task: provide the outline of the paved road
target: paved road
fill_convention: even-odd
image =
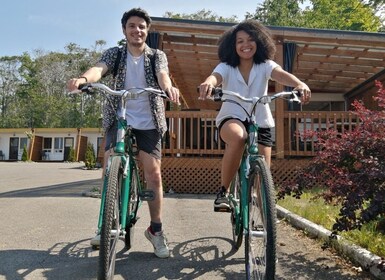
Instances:
[[[101,170],[84,170],[81,163],[15,163],[0,162],[0,279],[96,279],[98,251],[93,251],[89,245],[89,241],[95,230],[100,199],[82,196],[83,192],[100,184]],[[153,255],[151,246],[142,234],[149,222],[147,205],[143,205],[140,211],[141,218],[136,225],[135,245],[128,253],[121,249],[118,255],[115,279],[244,279],[243,247],[237,253],[231,250],[229,215],[225,213],[213,213],[212,208],[213,196],[168,194],[165,199],[164,214],[164,225],[171,249],[171,259],[158,259]],[[278,246],[279,258],[277,279],[312,279],[323,280],[374,279],[365,274],[358,274],[352,266],[328,250],[322,250],[319,242],[308,238],[300,231],[281,221],[278,226],[279,231]]]

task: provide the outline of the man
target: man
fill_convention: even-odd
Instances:
[[[126,39],[126,45],[121,50],[117,47],[111,48],[104,52],[99,62],[78,78],[71,79],[66,86],[71,91],[76,90],[80,84],[88,82],[96,82],[103,77],[114,72],[116,65],[118,65],[115,81],[115,89],[127,89],[133,87],[158,87],[167,92],[172,101],[179,103],[179,90],[173,86],[169,76],[166,55],[160,50],[155,50],[148,47],[145,42],[150,28],[151,20],[147,12],[139,8],[134,8],[124,13],[121,21],[123,33]],[[153,190],[156,199],[148,202],[151,220],[150,225],[144,234],[153,245],[155,255],[161,258],[169,258],[169,251],[166,239],[162,229],[162,209],[163,193],[161,173],[161,139],[167,128],[166,124],[164,103],[160,97],[142,94],[137,100],[130,100],[126,106],[126,115],[127,123],[133,127],[139,150],[138,158],[142,165],[148,189]],[[108,158],[110,148],[115,142],[116,132],[115,115],[119,98],[110,97],[112,102],[108,102],[104,109],[103,122],[106,138],[106,148],[105,158]],[[97,236],[91,240],[91,245],[99,245],[101,236]],[[120,56],[120,61],[116,62]]]

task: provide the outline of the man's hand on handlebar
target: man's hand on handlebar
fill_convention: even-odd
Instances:
[[[170,100],[175,103],[179,105],[181,105],[179,98],[180,96],[179,89],[175,87],[172,86],[169,88],[164,89],[164,90],[167,94]]]
[[[81,77],[77,78],[74,78],[70,79],[67,83],[67,90],[70,92],[74,92],[79,91],[79,87],[80,85],[88,82],[85,77]]]

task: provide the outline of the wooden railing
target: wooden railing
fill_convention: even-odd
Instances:
[[[165,156],[178,157],[192,157],[196,156],[205,157],[218,157],[222,155],[224,151],[224,143],[220,140],[215,123],[216,111],[168,111],[166,114],[169,130],[166,135],[163,147],[163,153]],[[277,131],[273,130],[273,138],[284,137],[285,146],[284,151],[279,151],[273,148],[273,156],[283,152],[285,157],[290,156],[313,156],[315,151],[314,146],[316,139],[304,139],[303,132],[309,130],[316,131],[326,129],[336,129],[343,132],[352,130],[359,121],[357,117],[351,112],[322,112],[318,111],[312,112],[292,112],[286,111],[284,114],[284,131]]]
[[[342,133],[350,131],[360,122],[357,116],[351,112],[333,111],[316,111],[314,112],[284,112],[285,124],[285,150],[284,152],[285,156],[313,156],[314,154],[317,137],[315,136],[310,139],[304,137],[304,132],[309,131],[317,131],[331,129],[336,129]]]

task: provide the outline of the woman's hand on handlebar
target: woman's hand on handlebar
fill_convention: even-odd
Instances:
[[[199,100],[205,100],[207,98],[211,97],[212,93],[214,87],[213,86],[210,82],[204,82],[199,86],[198,91],[199,89]]]
[[[310,101],[311,95],[311,91],[309,87],[304,83],[302,83],[293,89],[296,90],[300,93],[300,94],[299,98],[303,104],[308,104]]]

